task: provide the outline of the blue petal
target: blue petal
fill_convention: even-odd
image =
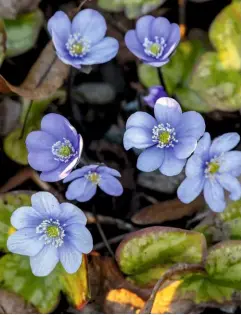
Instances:
[[[156,119],[151,116],[150,114],[143,112],[136,112],[129,117],[126,124],[126,128],[128,129],[132,127],[137,127],[142,128],[142,127],[153,130],[152,129],[157,125],[157,123]]]
[[[208,157],[209,153],[209,151],[211,143],[211,139],[210,134],[206,132],[202,138],[199,141],[194,154],[196,155],[200,155],[203,159],[204,158]]]
[[[193,177],[200,176],[204,175],[204,171],[206,164],[205,166],[205,161],[203,161],[199,155],[195,155],[195,154],[189,158],[187,162],[185,172],[187,177]]]
[[[98,185],[105,193],[110,195],[113,196],[120,196],[123,192],[123,188],[119,180],[112,176],[107,174],[102,174],[101,179]]]
[[[220,167],[219,172],[221,173],[230,172],[238,170],[238,174],[241,166],[241,152],[239,151],[230,151],[232,152],[227,152],[223,154],[220,158],[221,164],[220,162]]]
[[[155,19],[151,26],[151,32],[152,38],[151,38],[154,42],[155,38],[155,37],[162,38],[163,38],[166,40],[167,40],[171,29],[171,25],[167,18],[161,17],[159,17]]]
[[[43,241],[39,240],[39,236],[36,232],[36,228],[25,228],[17,231],[13,234],[9,236],[7,243],[7,247],[9,251],[14,253],[17,254],[29,256],[34,256],[40,252],[44,245]]]
[[[67,227],[66,231],[66,235],[68,243],[71,243],[78,251],[82,253],[87,254],[91,252],[93,248],[93,239],[91,234],[88,229],[84,226],[79,224],[72,224]]]
[[[92,171],[98,169],[99,166],[97,165],[88,165],[90,166],[85,166],[79,169],[75,170],[68,176],[62,181],[65,183],[67,183],[76,179],[82,177],[87,174],[88,174],[89,171]]]
[[[184,203],[189,203],[196,199],[200,194],[202,191],[204,186],[205,178],[204,176],[195,176],[197,177],[187,178],[182,182],[177,191],[178,198]]]
[[[164,159],[164,150],[155,146],[152,147],[147,149],[140,154],[137,161],[137,168],[142,171],[145,172],[151,172],[161,167],[162,164]]]
[[[41,150],[39,151],[30,151],[30,153],[28,155],[28,161],[31,167],[36,170],[41,171],[47,172],[57,168],[60,164],[60,161],[58,161],[54,159],[54,155],[52,154],[51,150]]]
[[[151,129],[133,127],[125,131],[123,142],[125,149],[128,150],[132,148],[145,149],[151,146],[153,146],[152,136],[152,132],[149,130]]]
[[[239,134],[234,132],[235,133],[227,133],[214,139],[211,145],[210,150],[210,156],[218,156],[222,153],[229,151],[235,147],[236,147],[240,140],[240,138]]]
[[[164,53],[162,57],[162,59],[165,59],[169,57],[173,52],[176,48],[179,43],[181,35],[180,33],[180,29],[178,25],[174,23],[172,25],[171,23],[171,28],[169,36],[167,41],[167,45],[164,51]]]
[[[106,33],[107,27],[106,22],[104,18],[98,11],[91,9],[87,9],[80,11],[74,18],[72,24],[72,33],[78,33],[86,39],[91,41],[91,45],[94,45],[103,39]]]
[[[175,157],[173,149],[166,149],[165,151],[165,155],[163,163],[161,167],[160,168],[160,172],[165,175],[168,176],[173,176],[177,175],[182,172],[184,165],[185,167],[186,159],[178,159]]]
[[[91,199],[96,192],[96,185],[92,183],[87,179],[84,177],[82,178],[74,180],[71,184],[70,184],[66,193],[66,198],[69,200],[74,200],[76,199],[81,202],[87,201]]]
[[[191,111],[183,113],[179,123],[176,129],[176,134],[177,132],[178,137],[194,137],[198,140],[204,134],[206,126],[205,127],[205,122],[202,116],[198,113],[193,111]]]
[[[87,221],[87,219],[83,211],[74,205],[70,203],[60,203],[61,213],[59,217],[59,221],[67,226],[74,223],[79,224],[86,225]]]
[[[217,179],[221,186],[225,189],[230,192],[230,199],[233,200],[239,200],[241,197],[241,185],[237,179],[229,174],[222,174],[217,176]]]
[[[197,142],[196,138],[192,137],[190,133],[190,136],[185,137],[181,138],[178,138],[178,143],[175,144],[173,149],[176,157],[179,159],[183,159],[187,158],[193,153],[197,146]]]
[[[78,271],[79,267],[81,266],[82,260],[82,255],[75,247],[67,242],[64,243],[59,249],[60,262],[61,262],[63,266],[67,273],[72,274]]]
[[[45,217],[42,216],[42,214],[31,207],[25,206],[26,207],[21,207],[14,211],[11,217],[11,223],[16,229],[20,229],[28,227],[31,228],[35,228],[40,224],[41,224]]]
[[[97,189],[97,186],[90,183],[89,185],[88,183],[88,188],[87,186],[83,194],[78,196],[76,199],[78,200],[76,201],[82,202],[86,202],[90,200],[96,193]]]
[[[119,44],[117,40],[113,38],[109,37],[106,37],[97,44],[92,47],[90,52],[85,56],[82,58],[80,63],[84,65],[89,65],[102,64],[107,62],[114,58],[117,54],[119,49]]]
[[[49,245],[45,245],[43,249],[35,256],[34,257],[30,257],[30,264],[32,271],[35,276],[41,277],[49,275],[53,270],[59,261],[59,257],[58,250],[56,247]]]
[[[66,51],[65,46],[67,42],[71,32],[71,23],[68,17],[64,12],[60,11],[57,11],[51,18],[48,22],[48,30],[51,36],[55,47],[57,51],[64,52]]]
[[[151,27],[152,23],[155,19],[153,16],[147,15],[138,19],[138,20],[136,24],[136,33],[138,38],[141,43],[144,43],[145,39],[146,38],[151,39],[151,35],[152,35],[151,31]]]
[[[224,191],[222,187],[220,185],[215,179],[210,179],[212,180],[206,180],[204,186],[204,196],[205,200],[211,209],[215,212],[223,212],[226,206],[224,195]]]
[[[161,60],[155,61],[156,60],[148,61],[143,61],[143,63],[147,64],[154,67],[160,67],[168,63],[169,61],[169,59],[164,59],[166,60],[163,60],[159,61]]]
[[[155,116],[158,122],[164,124],[168,123],[170,124],[172,128],[177,126],[180,120],[182,115],[182,111],[180,106],[178,102],[171,98],[167,97],[162,97],[157,101],[155,106],[154,109]]]
[[[136,56],[141,59],[145,61],[150,62],[154,61],[155,59],[148,56],[144,51],[144,46],[140,42],[137,37],[136,33],[134,30],[130,30],[126,33],[125,38],[125,42],[128,49]]]
[[[37,211],[48,216],[49,218],[53,218],[58,219],[61,213],[61,209],[58,201],[55,196],[48,192],[38,192],[31,196],[32,207]]]
[[[38,150],[36,151],[43,150],[51,150],[51,149],[53,145],[58,139],[45,132],[41,131],[34,131],[28,134],[26,141],[26,145],[28,150]]]
[[[98,173],[101,174],[107,174],[117,177],[121,177],[121,176],[120,172],[114,169],[110,168],[106,166],[99,166],[98,169]]]

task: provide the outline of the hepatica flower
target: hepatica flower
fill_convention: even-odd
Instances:
[[[162,174],[169,176],[173,176],[179,174],[182,170],[188,157],[192,154],[196,147],[198,139],[205,133],[205,121],[199,113],[192,111],[183,113],[179,104],[172,98],[165,97],[158,100],[154,108],[155,118],[144,112],[137,112],[130,116],[126,125],[127,130],[124,135],[124,146],[127,151],[132,148],[143,149],[145,150],[138,156],[137,167],[140,171],[149,172],[159,169]]]
[[[143,98],[146,103],[151,107],[153,108],[159,98],[163,97],[167,97],[168,96],[163,87],[161,86],[154,86],[150,88],[149,89],[149,94]]]
[[[31,167],[38,171],[42,171],[40,178],[45,181],[52,182],[58,181],[65,178],[77,164],[81,154],[83,146],[83,141],[81,135],[79,135],[67,119],[60,115],[56,114],[48,114],[41,120],[41,131],[34,131],[29,134],[26,140],[26,144],[28,151],[28,161]]]
[[[237,200],[241,198],[241,186],[237,178],[235,178],[241,174],[241,152],[237,151],[229,151],[237,145],[240,140],[240,136],[236,133],[227,133],[217,138],[211,143],[210,133],[205,133],[203,137],[199,142],[194,154],[188,161],[186,167],[186,175],[187,177],[182,183],[178,189],[178,196],[181,201],[185,203],[189,203],[192,201],[203,191],[205,200],[211,209],[216,212],[222,212],[226,206],[224,193],[224,189],[230,192],[230,199]]]
[[[54,16],[48,21],[48,29],[53,41],[59,59],[65,63],[71,65],[76,68],[81,68],[82,65],[91,65],[104,63],[115,57],[118,51],[119,47],[118,41],[116,39],[109,37],[104,37],[106,33],[107,27],[104,17],[97,11],[90,9],[86,9],[79,12],[73,19],[72,23],[66,14],[61,11],[56,12]]]
[[[71,182],[66,193],[66,198],[70,200],[76,199],[80,202],[85,202],[91,199],[95,194],[97,190],[97,186],[103,191],[107,194],[114,196],[120,196],[123,192],[123,188],[119,180],[115,177],[121,177],[120,173],[114,169],[105,166],[99,165],[92,165],[88,166],[85,166],[80,169],[73,171],[64,181],[64,183]]]
[[[140,18],[137,22],[135,30],[131,30],[127,32],[125,38],[125,42],[129,50],[140,59],[145,63],[155,67],[160,67],[167,63],[168,63],[170,55],[173,53],[178,44],[180,40],[180,30],[179,26],[175,23],[171,24],[166,18],[162,17],[155,18],[149,15]]]
[[[11,224],[18,230],[8,238],[7,245],[9,251],[21,255],[30,256],[30,263],[33,274],[37,276],[45,276],[52,272],[59,261],[68,273],[75,273],[79,268],[82,261],[82,253],[87,254],[92,250],[93,246],[92,236],[85,226],[87,221],[83,212],[75,206],[69,203],[59,203],[53,195],[47,192],[40,192],[33,195],[31,199],[32,203],[32,207],[22,207],[13,212],[11,219]]]

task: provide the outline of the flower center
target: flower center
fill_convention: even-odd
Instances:
[[[67,163],[70,159],[72,157],[76,155],[77,153],[74,148],[70,141],[64,138],[63,141],[59,141],[55,143],[52,147],[52,152],[55,157],[54,158],[55,160]]]
[[[143,45],[145,49],[145,53],[149,56],[155,57],[157,59],[161,57],[166,46],[166,43],[164,38],[162,37],[160,38],[156,36],[154,42],[150,40],[146,37],[144,41]]]
[[[168,147],[174,147],[174,144],[178,142],[179,141],[175,138],[176,134],[175,129],[171,127],[169,123],[165,123],[167,124],[165,125],[161,123],[157,126],[154,126],[153,130],[152,131],[153,135],[152,136],[152,141],[156,143],[157,143],[157,147],[161,148]]]
[[[39,239],[44,241],[46,245],[52,245],[57,248],[58,247],[63,246],[61,245],[65,242],[63,240],[65,235],[64,226],[66,225],[61,225],[58,220],[48,219],[50,220],[44,220],[36,229],[36,233],[41,235]]]
[[[90,49],[90,41],[87,39],[82,37],[80,33],[75,33],[71,35],[70,35],[68,40],[66,44],[66,48],[68,49],[70,55],[74,57],[82,57],[88,53]]]
[[[96,185],[98,185],[100,181],[101,177],[101,175],[95,172],[90,172],[86,175],[84,176],[92,183]]]
[[[219,171],[220,167],[220,163],[217,158],[213,158],[210,162],[206,162],[206,166],[207,164],[205,171],[205,176],[206,178],[211,177],[212,177]]]

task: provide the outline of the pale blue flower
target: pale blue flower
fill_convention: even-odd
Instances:
[[[211,143],[210,133],[205,133],[203,137],[199,142],[197,148],[192,156],[188,161],[186,167],[186,175],[187,177],[182,183],[178,189],[178,196],[181,201],[185,203],[189,203],[192,201],[203,191],[205,200],[211,209],[216,212],[222,212],[226,206],[224,190],[227,190],[230,194],[230,199],[237,200],[241,198],[241,187],[240,183],[236,177],[241,174],[241,151],[230,151],[237,145],[240,140],[240,136],[236,133],[227,133],[217,138]]]
[[[9,251],[21,255],[30,256],[30,263],[32,271],[35,276],[46,276],[53,271],[59,261],[68,273],[75,273],[80,267],[82,260],[82,253],[87,254],[93,249],[93,241],[90,233],[85,226],[87,221],[86,217],[80,209],[70,203],[59,203],[53,195],[47,192],[39,192],[31,196],[32,207],[22,207],[13,212],[11,219],[11,224],[18,230],[8,238],[7,245]]]
[[[144,100],[149,106],[153,108],[155,105],[158,99],[162,97],[168,97],[168,95],[163,87],[164,86],[152,86],[149,90],[148,89],[149,93],[147,96],[143,97]]]

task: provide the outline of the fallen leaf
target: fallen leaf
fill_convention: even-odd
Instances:
[[[21,107],[20,103],[15,101],[8,97],[4,97],[4,98],[0,103],[0,135],[3,136],[7,135],[7,134],[15,128],[19,118],[20,117]]]
[[[158,224],[168,221],[177,220],[185,216],[189,216],[198,211],[202,209],[205,204],[202,196],[198,198],[189,204],[184,204],[178,199],[170,200],[152,205],[144,208],[134,215],[131,219],[133,223],[141,225]]]
[[[53,47],[52,42],[49,42],[45,48],[42,52],[38,59],[31,69],[27,77],[23,83],[19,86],[15,86],[10,84],[4,77],[0,76],[0,93],[6,93],[13,92],[28,99],[34,100],[43,99],[52,95],[63,83],[69,72],[69,66],[61,62],[58,58]]]
[[[38,313],[36,309],[31,305],[26,303],[25,300],[16,294],[5,290],[0,290],[0,314],[34,314]]]
[[[0,17],[3,18],[15,19],[17,15],[21,13],[30,12],[37,8],[41,0],[0,0]]]

